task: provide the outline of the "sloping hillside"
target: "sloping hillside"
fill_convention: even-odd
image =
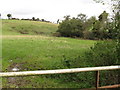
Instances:
[[[3,35],[2,40],[3,40],[2,45],[2,71],[5,72],[13,71],[13,69],[17,67],[19,70],[20,71],[28,71],[43,70],[62,69],[68,68],[66,61],[66,60],[71,63],[69,64],[72,65],[72,62],[75,62],[74,59],[85,54],[83,53],[88,50],[89,50],[90,47],[94,45],[95,41],[89,40],[82,40],[69,38],[57,37],[53,37],[41,35]],[[73,76],[75,75],[73,74],[57,74],[55,75],[41,75],[37,76],[19,77],[15,77],[3,78],[2,80],[2,84],[3,88],[48,88],[83,88],[88,87],[89,83],[93,82],[90,79],[90,82],[82,82],[79,80],[78,82],[78,76]],[[85,62],[80,59],[80,63],[75,63],[77,64],[70,67],[73,68],[80,66],[89,64]],[[85,78],[83,73],[79,79]],[[73,78],[75,77],[75,81]]]
[[[93,46],[96,41],[88,40],[83,40],[71,38],[59,37],[53,37],[49,35],[52,35],[57,29],[57,24],[33,21],[13,20],[3,20],[3,26],[2,47],[2,71],[5,72],[10,72],[17,68],[21,71],[25,71],[46,70],[61,69],[70,68],[75,68],[84,66],[89,64],[89,62],[86,62],[79,58],[80,62],[81,63],[78,63],[74,60],[81,56],[82,59],[84,54],[91,46]],[[46,75],[33,76],[23,77],[16,77],[2,78],[2,87],[5,88],[86,88],[90,87],[90,86],[93,81],[88,79],[88,81],[87,82],[84,76],[84,72],[82,75],[76,74],[66,74]],[[91,72],[87,78],[91,77]],[[75,64],[72,63],[75,62]],[[83,82],[80,81],[82,80]]]
[[[57,30],[57,26],[59,25],[50,23],[45,22],[33,21],[29,21],[25,20],[27,21],[23,20],[2,20],[2,31],[3,35],[17,35],[21,34],[36,35],[40,35],[38,34],[42,35],[41,34],[47,35],[51,35]]]

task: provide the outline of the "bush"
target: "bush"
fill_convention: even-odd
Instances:
[[[92,67],[96,66],[96,67],[100,66],[104,66],[119,65],[120,63],[120,41],[101,41],[97,43],[96,44],[96,45],[89,50],[91,51],[86,52],[84,56],[82,57],[78,57],[73,65],[76,66],[74,65],[78,65],[75,67],[79,67],[81,66],[81,61],[84,61],[85,64],[82,63],[83,64],[82,67],[88,67],[92,66]],[[120,83],[119,79],[118,81],[120,71],[116,70],[112,71],[101,71],[100,75],[101,79],[100,77],[100,83],[102,86],[107,85],[117,84]],[[85,77],[87,77],[86,75]]]
[[[119,46],[120,47],[119,45],[118,47],[118,44],[118,42],[114,41],[102,41],[98,42],[93,48],[92,47],[90,51],[86,53],[85,57],[85,61],[86,60],[92,63],[93,64],[95,65],[93,66],[103,66],[110,65],[114,65],[118,64],[118,55],[120,52],[116,52],[118,51],[118,48]]]
[[[90,31],[84,31],[83,33],[84,39],[88,39],[93,40],[95,39],[93,33]]]
[[[69,37],[83,37],[83,29],[82,22],[80,20],[76,19],[72,19],[68,20],[65,20],[61,23],[60,24],[58,27],[57,33],[58,32],[62,35],[60,36]]]

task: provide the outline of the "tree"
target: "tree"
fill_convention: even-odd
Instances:
[[[96,22],[97,20],[95,16],[93,16],[89,18],[85,23],[87,28],[86,29],[86,30],[91,31],[92,31],[93,27],[93,26]]]
[[[41,19],[37,18],[36,21],[39,21]]]
[[[59,18],[57,21],[57,24],[59,24]]]
[[[41,19],[42,22],[46,21],[44,20],[46,19]]]
[[[97,18],[99,18],[100,26],[99,30],[100,34],[100,39],[104,39],[102,38],[106,39],[107,37],[107,32],[108,28],[107,30],[108,17],[109,14],[105,11],[104,10],[102,14],[99,14],[101,15]]]
[[[1,18],[1,12],[0,14],[0,20]]]
[[[65,20],[69,20],[70,19],[70,15],[66,15],[65,17],[64,15]]]
[[[58,27],[57,33],[58,32],[62,35],[60,36],[69,37],[83,37],[83,29],[82,22],[80,20],[76,19],[72,18],[74,19],[68,19],[70,20],[66,19],[61,23],[60,24]]]
[[[98,16],[100,22],[105,23],[108,19],[108,13],[105,11],[104,10],[102,14],[100,14],[99,18]]]
[[[78,14],[76,19],[80,20],[81,21],[83,30],[86,30],[87,26],[86,25],[87,16],[85,14],[79,13],[81,14]]]
[[[107,29],[108,17],[108,13],[106,11],[102,11],[104,12],[100,14],[98,18],[100,18],[98,20],[94,17],[92,17],[86,21],[85,25],[88,25],[86,26],[89,31],[90,29],[90,33],[91,35],[90,36],[95,39],[106,39],[107,37]]]
[[[92,31],[94,27],[94,23],[95,24],[97,20],[95,16],[94,16],[90,17],[90,18],[86,20],[85,24],[84,37],[86,39],[94,39],[93,31]]]
[[[7,14],[8,19],[11,19],[12,17],[12,15],[11,14]]]
[[[81,21],[85,22],[87,17],[85,14],[80,13],[79,15],[78,13],[77,19],[81,20]]]
[[[32,17],[32,20],[35,21],[35,17]]]
[[[110,37],[113,39],[115,39],[119,40],[120,38],[120,1],[118,0],[111,0],[111,5],[113,13],[112,21],[109,26],[108,28],[109,36]],[[103,0],[93,0],[96,1],[103,2],[104,4]]]

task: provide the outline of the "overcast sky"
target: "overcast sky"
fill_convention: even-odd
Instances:
[[[41,18],[54,22],[58,21],[56,20],[59,19],[63,19],[63,16],[68,15],[73,16],[71,17],[76,17],[77,15],[81,13],[85,14],[89,17],[93,16],[97,16],[100,15],[105,9],[109,14],[110,12],[110,7],[108,5],[104,5],[97,3],[96,3],[92,0],[1,0],[0,3],[0,13],[2,14],[2,18],[7,18],[7,16],[5,16],[9,13],[12,14],[12,17],[19,18],[31,18],[33,17],[43,19]]]

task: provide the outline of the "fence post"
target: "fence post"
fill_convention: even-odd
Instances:
[[[96,90],[98,90],[99,84],[99,71],[96,71]]]

